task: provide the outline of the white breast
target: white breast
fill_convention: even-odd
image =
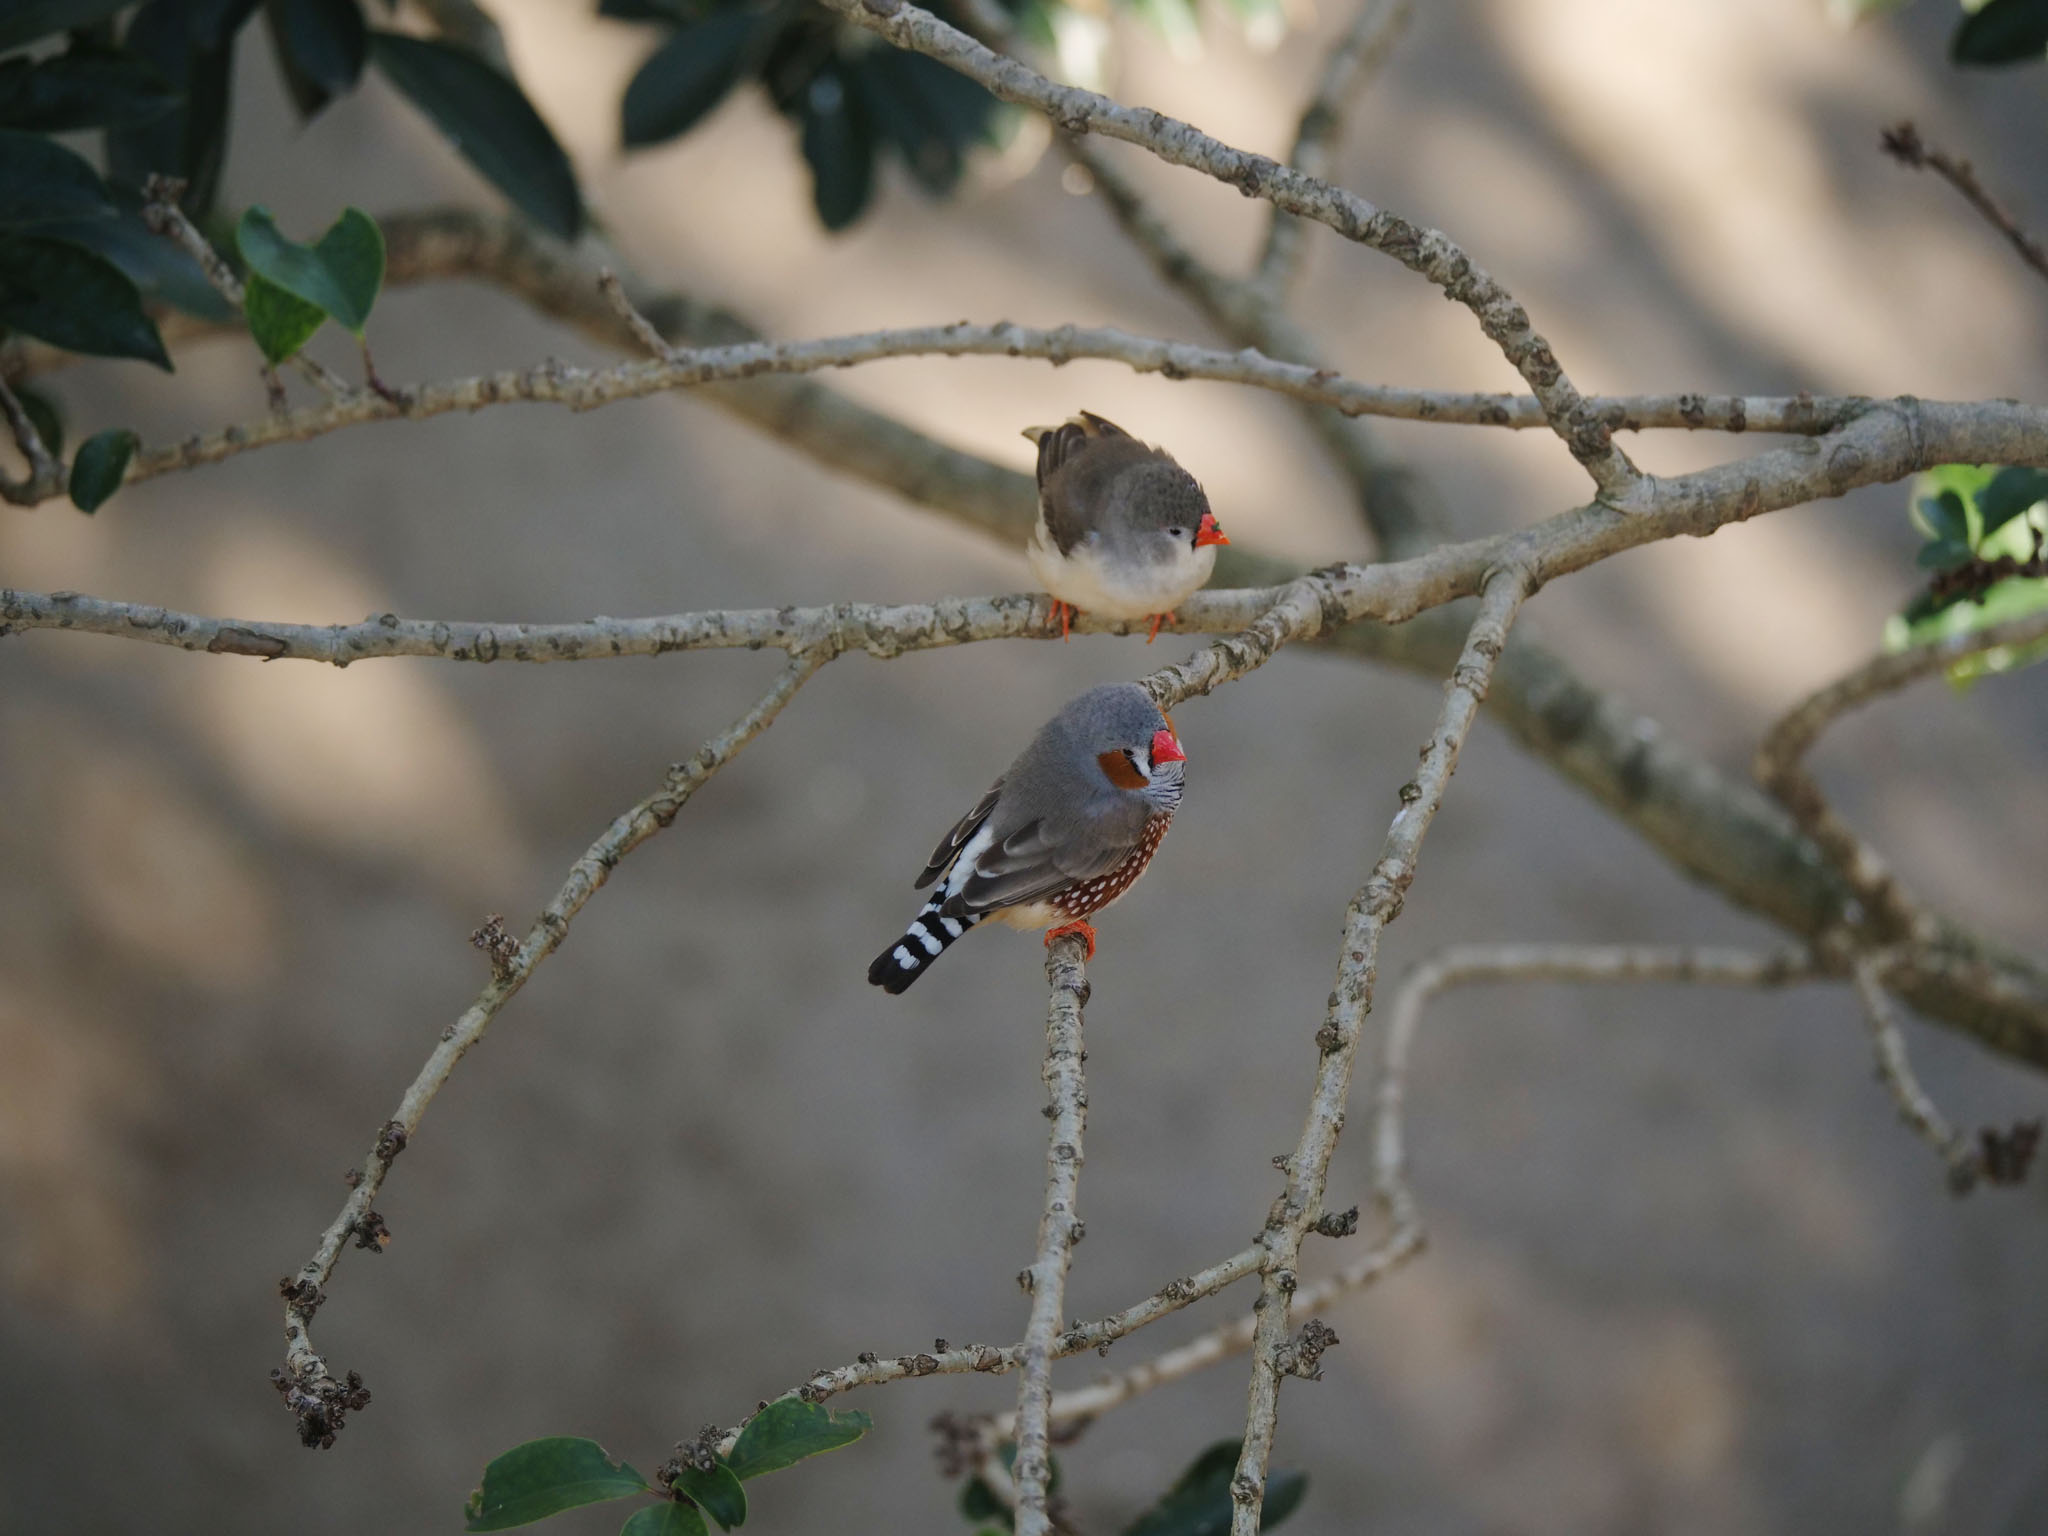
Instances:
[[[1034,573],[1050,595],[1086,613],[1113,619],[1134,620],[1172,611],[1212,577],[1216,547],[1181,546],[1173,559],[1164,562],[1118,561],[1107,556],[1098,540],[1085,539],[1063,556],[1041,517],[1026,552]]]

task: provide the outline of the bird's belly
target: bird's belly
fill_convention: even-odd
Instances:
[[[1039,901],[1030,904],[1005,908],[991,914],[995,920],[1024,931],[1034,931],[1046,928],[1066,919],[1051,902]]]
[[[1041,523],[1026,552],[1034,573],[1050,595],[1082,611],[1107,618],[1131,620],[1171,611],[1210,579],[1215,561],[1215,548],[1190,549],[1165,562],[1114,563],[1099,546],[1084,542],[1062,555]]]

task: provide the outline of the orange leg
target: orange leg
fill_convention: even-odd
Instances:
[[[1096,933],[1091,924],[1084,920],[1078,920],[1050,929],[1045,936],[1045,945],[1049,949],[1055,940],[1066,935],[1078,933],[1085,939],[1087,946],[1087,959],[1092,961],[1096,951]]]
[[[1148,634],[1148,645],[1154,642],[1163,624],[1170,622],[1177,624],[1178,620],[1177,612],[1166,612],[1152,615],[1150,630]]]
[[[1058,619],[1063,642],[1070,639],[1070,622],[1073,617],[1078,616],[1080,610],[1056,598],[1051,600],[1051,616]]]

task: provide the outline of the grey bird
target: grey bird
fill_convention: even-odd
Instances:
[[[1212,577],[1216,546],[1228,544],[1200,484],[1163,449],[1147,446],[1102,417],[1084,411],[1059,427],[1031,427],[1023,434],[1036,444],[1039,517],[1026,553],[1033,570],[1051,597],[1065,637],[1072,612],[1086,611],[1117,619],[1152,618],[1150,641],[1179,604]]]
[[[1170,720],[1137,684],[1110,684],[1080,694],[1053,717],[981,800],[942,839],[914,886],[937,886],[902,938],[874,959],[867,980],[894,995],[904,991],[955,941],[988,917],[1025,930],[1048,928],[1046,944],[1067,932],[1081,932],[1093,957],[1096,935],[1087,918],[1117,900],[1144,873],[1168,827],[1182,796],[1185,755]]]

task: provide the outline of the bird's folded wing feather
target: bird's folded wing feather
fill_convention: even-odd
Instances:
[[[1027,903],[1050,896],[1066,886],[1102,875],[1116,868],[1137,846],[1133,840],[1076,837],[1072,828],[1040,820],[1027,824],[979,855],[967,877],[947,905],[967,912],[986,912]]]
[[[959,850],[980,828],[992,812],[999,798],[1004,782],[1000,777],[991,788],[964,817],[953,826],[939,844],[922,872],[914,883],[914,889],[922,889],[934,883],[951,865]]]

